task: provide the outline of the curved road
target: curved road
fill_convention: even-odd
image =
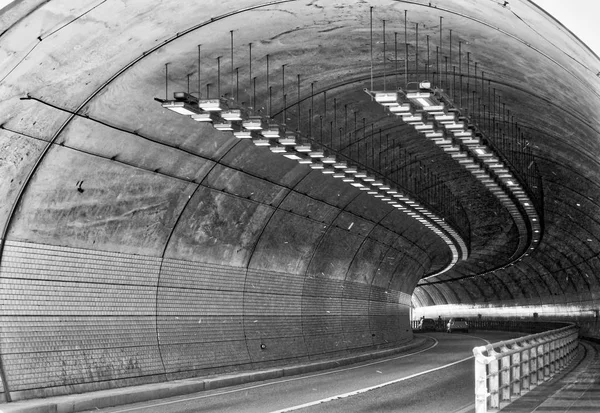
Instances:
[[[242,412],[279,413],[296,411],[304,413],[323,412],[359,412],[466,413],[474,410],[474,363],[472,355],[472,347],[517,337],[519,333],[493,332],[478,332],[467,334],[424,333],[429,339],[425,347],[390,357],[325,371],[208,391],[189,395],[99,410],[93,412],[130,413],[174,413],[199,412],[238,413]]]

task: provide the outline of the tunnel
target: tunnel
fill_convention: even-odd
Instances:
[[[600,60],[581,40],[531,1],[421,0],[230,0],[190,2],[19,0],[0,10],[0,373],[4,401],[83,392],[279,366],[395,347],[412,341],[411,319],[420,315],[560,320],[579,323],[581,336],[600,339],[600,114]]]

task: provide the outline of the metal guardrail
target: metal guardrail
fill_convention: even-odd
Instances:
[[[473,349],[475,360],[475,403],[476,413],[488,413],[488,408],[496,410],[503,407],[544,381],[550,378],[570,363],[575,356],[578,343],[578,327],[574,324],[554,330],[479,347]]]
[[[569,322],[520,320],[510,319],[480,319],[471,317],[467,317],[470,331],[485,330],[520,332],[531,334],[543,332],[571,325]],[[450,318],[442,319],[441,323],[435,318],[436,328],[434,331],[446,331],[446,324]],[[411,320],[411,327],[416,332],[420,331],[419,326],[420,320]]]

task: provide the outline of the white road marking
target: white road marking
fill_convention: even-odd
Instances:
[[[301,409],[335,400],[349,397],[394,384],[427,374],[473,359],[474,355],[442,366],[441,366],[418,373],[409,376],[368,387],[350,392],[337,395],[315,401],[270,412],[271,413],[283,413]],[[489,341],[479,337],[468,335],[466,336],[482,340],[490,344]]]
[[[363,393],[397,383],[407,380],[436,371],[455,365],[474,358],[475,357],[471,356],[461,360],[441,366],[408,376],[377,385],[368,387],[350,392],[337,395],[311,402],[274,411],[269,413],[281,413],[293,411],[339,399],[345,398]]]
[[[143,410],[148,408],[168,405],[223,395],[244,391],[252,389],[300,380],[327,375],[347,371],[364,367],[383,363],[404,358],[425,352],[434,348],[439,344],[438,340],[430,336],[425,336],[432,339],[435,342],[431,346],[419,351],[391,358],[386,358],[376,361],[345,368],[332,369],[325,372],[308,375],[282,380],[250,386],[212,394],[185,398],[172,401],[149,404],[145,402],[144,406],[128,408],[119,410],[112,411],[111,413],[117,413],[130,412],[138,410]]]

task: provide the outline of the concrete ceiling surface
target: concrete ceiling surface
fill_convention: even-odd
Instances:
[[[452,0],[438,1],[212,1],[190,2],[22,0],[0,13],[0,221],[3,239],[177,259],[367,283],[415,294],[414,303],[420,306],[479,303],[568,303],[597,296],[600,270],[600,60],[564,28],[529,1]],[[413,55],[419,23],[420,61],[424,59],[426,39],[454,62],[470,53],[470,71],[477,61],[478,73],[463,77],[476,84],[481,71],[526,136],[540,172],[543,192],[544,238],[537,249],[514,265],[506,266],[517,245],[519,236],[511,217],[496,198],[446,154],[370,100],[363,90],[374,82],[376,88],[404,86],[405,72],[417,78],[411,57],[404,73],[406,43]],[[254,111],[303,130],[341,147],[352,144],[352,133],[336,136],[338,123],[364,137],[363,124],[375,131],[363,155],[365,164],[384,169],[413,159],[440,178],[441,184],[455,195],[469,222],[470,256],[449,271],[417,286],[422,277],[438,272],[450,262],[450,251],[436,235],[402,212],[334,178],[162,108],[153,98],[165,99],[165,64],[168,68],[167,93],[198,89],[198,44],[201,48],[200,93],[222,94],[254,106]],[[375,154],[373,143],[391,145],[398,147],[398,157],[383,160]],[[382,20],[386,21],[386,61],[383,57]],[[375,37],[371,53],[370,10],[372,6]],[[230,57],[230,32],[234,33],[234,63]],[[267,59],[272,93],[270,105],[267,85]],[[430,71],[438,70],[431,53]],[[249,42],[252,46],[252,70],[250,74]],[[443,84],[442,74],[429,75]],[[402,149],[414,158],[401,158]],[[440,44],[440,16],[444,19]]]

